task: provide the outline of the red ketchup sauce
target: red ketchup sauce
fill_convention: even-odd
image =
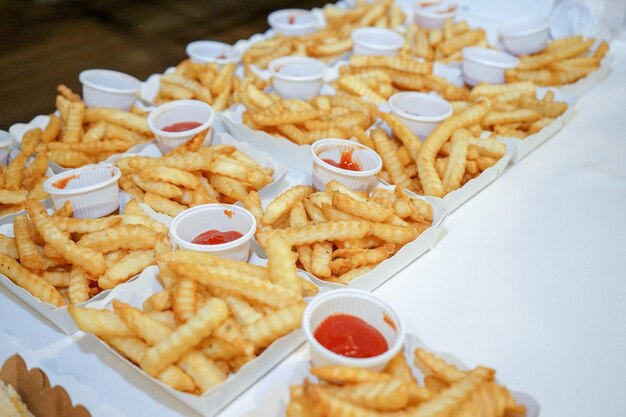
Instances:
[[[69,176],[61,179],[53,183],[53,187],[60,189],[65,189],[70,181],[76,178],[78,178],[78,175],[71,175]]]
[[[348,357],[355,358],[368,358],[380,355],[384,353],[388,350],[388,345],[385,339],[381,333],[373,327],[358,317],[346,314],[335,314],[325,319],[314,331],[314,336],[318,342],[328,349],[335,353]]]
[[[295,15],[291,14],[289,15],[288,16],[288,24],[292,25],[296,23],[296,19]]]
[[[352,156],[353,150],[347,151],[342,152],[339,162],[328,159],[323,159],[323,161],[333,166],[343,169],[353,171],[361,171],[360,164],[356,161],[352,161]]]
[[[204,232],[194,238],[191,243],[198,244],[210,245],[227,243],[235,240],[243,236],[242,234],[236,231],[226,231],[224,232],[217,230],[212,229]]]
[[[162,131],[171,132],[181,132],[193,129],[201,125],[201,123],[197,122],[179,122],[165,127],[161,129]]]

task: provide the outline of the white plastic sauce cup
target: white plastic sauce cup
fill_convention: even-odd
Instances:
[[[268,17],[268,22],[272,29],[281,34],[288,36],[300,36],[314,33],[318,27],[318,21],[314,14],[311,11],[303,9],[285,9],[273,12]]]
[[[426,137],[443,121],[450,117],[453,113],[453,109],[449,102],[435,95],[415,92],[403,92],[392,95],[388,100],[388,103],[392,112],[416,135],[422,139]]]
[[[452,19],[456,16],[457,10],[456,2],[442,1],[425,1],[423,2],[417,2],[414,7],[414,19],[418,27],[433,28],[442,28],[447,19]]]
[[[504,73],[505,70],[517,67],[519,63],[519,59],[507,53],[491,49],[479,47],[469,47],[462,50],[463,59],[462,68],[464,81],[469,85],[473,86],[481,82],[493,84],[501,84],[505,82]]]
[[[327,68],[325,64],[318,60],[311,58],[295,56],[289,56],[276,59],[270,62],[268,68],[272,77],[272,82],[275,89],[282,97],[287,98],[308,99],[318,95],[323,83],[323,78],[326,72]]]
[[[302,321],[302,327],[310,349],[311,361],[313,366],[329,366],[334,365],[355,367],[377,371],[382,370],[393,357],[403,349],[405,336],[404,327],[399,317],[389,305],[366,291],[354,289],[340,289],[317,296],[310,302],[305,310]],[[314,334],[319,325],[328,318],[337,314],[345,314],[355,316],[363,320],[380,332],[387,342],[388,350],[383,354],[369,358],[351,358],[333,352],[326,348],[315,338]]]
[[[378,182],[376,175],[382,168],[382,160],[376,152],[365,146],[355,142],[344,139],[323,139],[317,141],[311,145],[311,151],[313,162],[313,166],[312,179],[313,185],[317,190],[324,191],[328,182],[335,180],[341,183],[353,191],[363,191],[368,193],[374,189]],[[332,165],[323,160],[328,159],[339,162],[343,152],[352,152],[351,156],[352,160],[358,163],[361,169],[360,171],[354,171],[340,168]]]
[[[404,43],[404,39],[402,35],[392,30],[382,28],[370,27],[365,27],[351,31],[351,37],[354,43],[353,50],[354,54],[371,55],[386,55],[391,56],[396,55]]]
[[[215,63],[220,64],[235,63],[239,62],[241,54],[228,44],[216,41],[207,41],[203,40],[189,43],[186,48],[186,52],[192,62],[201,63]]]
[[[102,69],[91,69],[80,72],[79,79],[83,87],[83,100],[88,107],[103,107],[120,109],[127,111],[132,106],[141,87],[141,83],[133,76],[117,71]]]
[[[156,137],[157,144],[162,152],[166,153],[188,141],[203,130],[209,129],[204,144],[209,144],[212,138],[213,132],[210,128],[215,117],[215,113],[212,107],[202,101],[196,100],[176,100],[159,106],[148,115],[147,122],[149,127]],[[195,122],[201,124],[194,128],[180,132],[169,132],[162,129],[181,122]]]
[[[170,233],[173,245],[177,248],[209,253],[224,258],[242,261],[247,261],[249,257],[251,241],[256,231],[256,221],[253,215],[243,207],[225,204],[205,204],[188,209],[178,214],[173,220],[170,226]],[[227,243],[210,245],[191,243],[194,238],[208,230],[231,231],[236,231],[242,234],[242,237]]]
[[[98,218],[110,214],[118,208],[119,202],[119,194],[118,181],[121,175],[121,171],[113,165],[98,165],[69,170],[54,176],[46,180],[43,185],[44,191],[51,195],[55,209],[60,209],[68,200],[72,203],[74,217],[81,218]]]
[[[549,25],[547,19],[534,19],[527,18],[504,24],[500,28],[500,33],[505,49],[514,55],[531,54],[539,52],[546,48],[549,36]]]

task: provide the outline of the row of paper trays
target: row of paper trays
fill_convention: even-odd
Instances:
[[[354,280],[349,286],[372,291],[426,252],[434,247],[442,230],[446,217],[498,178],[506,169],[508,165],[519,161],[563,128],[573,114],[574,108],[579,96],[598,83],[609,71],[610,61],[605,58],[600,69],[574,84],[565,87],[567,94],[558,88],[554,89],[556,100],[567,102],[569,106],[567,111],[542,130],[522,140],[511,138],[497,138],[506,144],[506,154],[494,165],[459,189],[448,194],[444,198],[422,197],[432,203],[434,215],[432,226],[391,258],[384,261],[371,272]],[[308,145],[297,145],[286,140],[275,138],[264,132],[253,130],[241,123],[242,105],[238,104],[218,115],[213,127],[219,142],[235,145],[254,159],[275,167],[274,182],[262,189],[259,194],[264,205],[288,188],[298,184],[311,184],[311,171],[306,172],[301,169],[312,164]],[[199,396],[178,392],[145,374],[140,368],[131,364],[103,343],[101,348],[111,350],[119,357],[120,367],[126,366],[142,374],[180,400],[205,416],[214,415],[280,362],[305,341],[299,330],[276,341],[255,360],[247,364],[225,382]],[[158,290],[157,267],[153,266],[128,282],[108,291],[104,291],[81,305],[96,308],[105,308],[114,299],[125,301],[138,296],[146,297]],[[58,308],[40,301],[0,273],[0,283],[12,293],[67,334],[75,334],[78,330],[65,307]],[[15,141],[16,150],[24,133],[36,127],[43,128],[47,125],[48,116],[38,116],[28,123],[12,125],[9,130]],[[100,164],[106,164],[129,155],[161,156],[160,150],[152,143],[135,147]],[[140,98],[149,101],[157,94],[159,74],[154,74],[142,85]],[[250,39],[237,42],[234,47],[243,51],[255,42],[270,38],[274,33],[269,29],[266,33],[254,35]],[[0,219],[0,234],[12,234],[12,224],[15,213]],[[148,206],[140,204],[148,215],[169,225],[172,219],[165,215],[155,212]],[[320,280],[307,274],[309,278],[324,291],[345,286]],[[443,69],[450,81],[454,81],[456,68]],[[126,193],[120,193],[120,209],[131,198]],[[56,173],[65,170],[57,165],[51,165],[52,170]],[[44,205],[52,207],[49,198]],[[381,182],[380,187],[390,187]],[[83,334],[87,338],[95,336]],[[335,66],[344,64],[338,61]]]

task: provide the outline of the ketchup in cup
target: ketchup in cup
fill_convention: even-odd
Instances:
[[[225,232],[213,229],[204,232],[194,238],[191,242],[195,244],[212,245],[227,243],[233,241],[242,237],[243,235],[236,231],[225,231]]]
[[[334,314],[325,319],[314,331],[314,337],[324,347],[337,354],[352,358],[371,358],[385,353],[389,348],[385,339],[379,331],[363,320],[355,316],[347,314]]]
[[[339,162],[329,159],[323,159],[323,161],[333,166],[343,169],[353,171],[361,171],[360,164],[356,161],[352,161],[352,156],[353,150],[351,150],[342,152]]]
[[[193,129],[201,125],[202,123],[191,121],[187,121],[189,122],[180,122],[164,127],[160,130],[170,132],[182,132]]]

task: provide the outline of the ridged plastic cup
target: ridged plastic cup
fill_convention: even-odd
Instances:
[[[170,234],[173,245],[177,248],[209,253],[222,258],[243,261],[247,261],[249,257],[251,241],[256,231],[256,221],[253,215],[243,207],[225,204],[206,204],[187,209],[176,216],[170,225]],[[193,239],[202,233],[214,229],[224,232],[229,231],[236,231],[242,234],[241,238],[222,244],[209,245],[190,243]]]
[[[453,108],[447,101],[435,95],[415,92],[403,92],[392,95],[387,101],[393,113],[416,135],[422,139],[426,137],[443,121],[450,117],[453,113]]]
[[[322,62],[312,58],[295,56],[277,58],[269,63],[268,68],[272,77],[272,83],[277,92],[284,98],[309,99],[318,95],[323,84],[323,78],[328,67]]]
[[[51,195],[55,209],[60,209],[68,200],[72,203],[74,218],[98,218],[114,212],[119,207],[119,194],[118,181],[121,175],[121,171],[113,165],[98,165],[69,170],[54,176],[46,180],[43,185],[44,191]],[[56,185],[65,183],[63,189]]]
[[[463,49],[462,53],[463,57],[462,67],[464,82],[472,86],[482,82],[492,84],[501,84],[505,82],[504,71],[510,69],[517,67],[519,63],[519,59],[514,56],[504,52],[486,48],[478,47],[468,47]]]
[[[272,29],[281,34],[287,36],[299,36],[311,34],[317,30],[319,23],[316,17],[311,11],[303,9],[282,9],[269,14],[268,19],[268,23]]]
[[[131,75],[116,71],[104,69],[90,69],[82,71],[79,75],[79,79],[82,85],[83,99],[85,103],[88,107],[103,107],[120,109],[128,111],[136,99],[136,96],[141,87],[141,82]]]
[[[404,43],[404,39],[402,35],[392,30],[382,28],[368,27],[352,30],[351,37],[354,44],[353,51],[355,54],[368,55],[380,55],[395,56]]]
[[[234,49],[231,45],[222,42],[214,41],[207,41],[203,40],[189,43],[186,48],[186,52],[192,62],[201,63],[216,63],[219,65],[240,62],[241,54]]]
[[[208,145],[212,139],[213,129],[210,129],[215,117],[215,112],[211,106],[199,100],[176,100],[159,106],[148,115],[147,122],[149,127],[155,136],[158,147],[164,153],[168,152],[188,141],[203,130],[209,129],[205,141],[205,145]],[[169,132],[161,129],[179,122],[196,122],[201,124],[198,127],[180,132]]]
[[[442,28],[447,19],[454,19],[457,13],[457,9],[456,2],[436,1],[427,1],[425,2],[417,2],[414,7],[414,20],[418,27],[423,27],[431,29],[436,28]],[[429,4],[426,7],[420,6],[425,4]]]

